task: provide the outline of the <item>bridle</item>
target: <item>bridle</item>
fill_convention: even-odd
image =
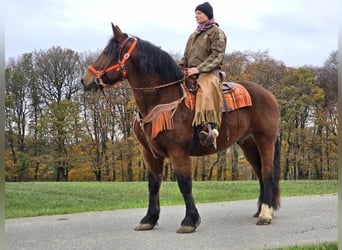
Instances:
[[[124,43],[119,44],[119,49],[120,47],[119,54],[119,60],[117,64],[110,66],[103,70],[97,70],[91,65],[87,68],[96,76],[95,81],[95,82],[101,89],[111,87],[116,87],[118,83],[119,83],[126,79],[127,75],[127,72],[125,68],[125,64],[128,59],[134,50],[136,46],[138,41],[137,38],[134,38],[128,37],[122,42]],[[118,80],[112,84],[107,84],[103,82],[102,77],[107,73],[114,70],[118,72],[120,71],[122,75],[122,77]],[[124,55],[120,61],[120,57],[121,51],[126,44],[130,39],[134,39],[129,49]]]
[[[127,75],[127,72],[125,68],[125,64],[136,47],[136,46],[138,42],[137,38],[133,37],[127,37],[123,42],[119,44],[119,56],[118,63],[114,65],[110,66],[103,70],[96,70],[92,65],[88,66],[89,71],[90,71],[96,76],[95,78],[95,82],[99,87],[106,98],[106,96],[104,90],[106,88],[112,87],[116,88],[118,84],[119,83],[126,79]],[[163,88],[174,85],[179,83],[184,82],[184,81],[186,77],[185,76],[180,79],[175,81],[151,87],[132,88],[128,88],[128,89],[135,90],[152,91],[158,89]],[[103,82],[102,77],[107,73],[114,70],[118,72],[121,71],[122,77],[118,80],[113,83],[114,84],[107,84]],[[120,61],[120,57],[121,51],[130,39],[134,39],[130,47],[126,53],[124,55]]]

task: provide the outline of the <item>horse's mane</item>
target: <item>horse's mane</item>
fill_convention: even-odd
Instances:
[[[140,68],[142,70],[149,74],[158,74],[163,80],[170,81],[174,81],[179,80],[183,77],[183,73],[178,65],[172,57],[168,53],[164,51],[160,48],[149,42],[138,38],[137,48],[139,52]]]
[[[184,75],[182,71],[174,59],[166,52],[161,49],[150,42],[141,39],[137,37],[138,41],[136,49],[138,52],[138,57],[139,61],[138,70],[147,74],[157,74],[162,80],[169,81],[176,81],[182,79]],[[106,56],[114,58],[118,58],[118,45],[117,41],[112,37],[103,52]],[[110,62],[114,64],[114,61]],[[124,55],[120,55],[121,57]]]

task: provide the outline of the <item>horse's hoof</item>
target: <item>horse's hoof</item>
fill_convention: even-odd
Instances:
[[[271,224],[271,219],[259,218],[259,219],[256,224],[257,225],[267,225]]]
[[[268,205],[264,204],[262,204],[261,209],[259,216],[259,219],[256,224],[259,225],[268,225],[270,224],[273,217],[274,211],[273,207],[269,207]]]
[[[136,231],[142,231],[151,230],[153,229],[155,225],[150,224],[146,223],[142,223],[144,224],[140,224],[137,226],[135,228]]]
[[[189,233],[193,233],[196,229],[196,227],[192,226],[185,225],[181,225],[179,229],[175,232],[178,233],[182,234]]]

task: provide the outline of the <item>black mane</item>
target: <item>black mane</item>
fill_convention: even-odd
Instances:
[[[179,80],[183,77],[183,73],[178,65],[172,57],[168,53],[164,51],[160,48],[147,41],[138,38],[137,50],[139,51],[139,55],[138,55],[140,63],[140,69],[148,74],[158,74],[163,80],[168,81],[174,81]]]
[[[149,74],[156,74],[160,76],[162,80],[167,81],[176,81],[182,79],[184,75],[182,71],[176,62],[169,54],[153,44],[147,41],[137,38],[138,40],[136,50],[138,50],[139,66],[139,71]],[[112,37],[102,53],[113,60],[109,64],[117,63],[119,54],[119,47],[117,41]],[[121,59],[123,55],[120,55]]]
[[[115,39],[113,38],[112,37],[103,51],[103,54],[109,57],[112,57],[114,54],[115,58],[118,54],[118,45]]]

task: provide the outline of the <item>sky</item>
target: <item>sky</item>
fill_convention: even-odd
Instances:
[[[48,49],[54,46],[71,49],[79,52],[103,50],[112,35],[111,22],[120,27],[122,31],[153,43],[168,52],[182,55],[188,37],[195,29],[197,25],[194,11],[196,6],[204,2],[203,0],[173,0],[169,1],[155,0],[32,0],[5,0],[5,58],[17,57],[24,53]],[[226,53],[250,51],[254,52],[267,51],[269,56],[291,67],[310,66],[322,66],[329,56],[331,52],[338,49],[338,0],[222,0],[212,0],[208,2],[213,6],[215,20],[226,34],[228,43]]]

